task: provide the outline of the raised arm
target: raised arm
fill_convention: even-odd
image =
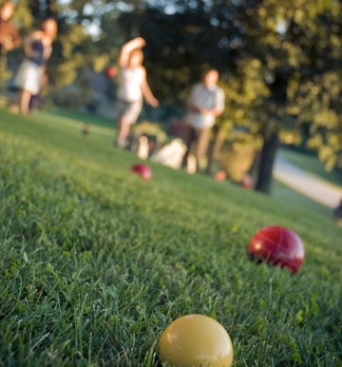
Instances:
[[[143,48],[146,44],[145,40],[141,37],[137,37],[126,43],[122,46],[119,59],[119,66],[123,68],[128,67],[130,54],[133,50]]]

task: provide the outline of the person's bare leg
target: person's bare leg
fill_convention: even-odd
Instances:
[[[26,90],[22,90],[20,95],[20,99],[19,104],[20,111],[23,115],[27,115],[29,112],[29,105],[31,96],[31,92],[30,92]]]
[[[211,129],[212,128],[203,128],[205,129],[200,129],[198,132],[198,136],[196,146],[195,154],[197,167],[197,172],[199,169],[200,163],[203,156],[206,154],[208,146]]]
[[[130,124],[128,123],[123,119],[122,118],[119,124],[119,129],[118,134],[116,140],[117,145],[120,147],[120,146],[124,146],[128,137],[130,130]]]

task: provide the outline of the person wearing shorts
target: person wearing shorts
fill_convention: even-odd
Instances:
[[[147,81],[145,68],[142,66],[143,58],[143,54],[141,49],[146,45],[144,38],[138,37],[126,43],[125,43],[121,49],[119,61],[120,70],[119,79],[119,86],[117,96],[116,108],[118,124],[118,132],[115,143],[118,147],[123,148],[127,146],[127,139],[130,132],[130,126],[136,122],[142,109],[143,103],[143,99],[153,107],[157,107],[159,103],[152,93]]]
[[[189,97],[187,101],[187,108],[189,112],[186,119],[190,128],[187,140],[187,148],[183,158],[182,166],[186,167],[189,154],[191,150],[193,143],[195,144],[195,149],[196,171],[198,171],[202,157],[206,154],[212,127],[215,123],[215,118],[223,113],[225,101],[225,97],[223,89],[216,85],[218,81],[219,77],[218,71],[214,69],[210,69],[204,74],[202,83],[195,84],[192,89]]]
[[[24,50],[26,57],[24,61],[21,64],[17,72],[14,83],[20,90],[19,99],[19,110],[23,115],[27,115],[30,111],[30,102],[32,95],[37,95],[40,91],[41,79],[45,71],[47,62],[52,52],[52,45],[57,33],[57,24],[55,20],[51,19],[46,19],[42,24],[41,30],[35,31],[31,35],[24,39]]]

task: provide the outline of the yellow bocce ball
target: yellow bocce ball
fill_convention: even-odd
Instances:
[[[172,322],[163,332],[160,340],[159,353],[160,358],[163,363],[167,362],[169,366],[176,367],[230,367],[233,359],[233,348],[231,340],[227,332],[221,324],[215,320],[205,315],[194,314],[181,317]]]

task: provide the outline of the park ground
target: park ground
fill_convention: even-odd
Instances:
[[[82,136],[81,129],[84,121],[92,123],[92,118],[86,115],[83,119],[44,112],[25,118],[0,110],[0,258],[1,262],[0,311],[0,366],[161,366],[158,357],[158,341],[163,330],[174,318],[192,313],[205,314],[218,320],[230,334],[234,348],[234,366],[282,367],[289,366],[342,366],[341,229],[331,219],[331,208],[314,201],[276,181],[272,197],[241,188],[229,182],[215,182],[212,177],[192,175],[149,162],[153,170],[153,179],[147,182],[130,172],[130,166],[138,160],[133,154],[113,148],[113,129],[94,120],[89,136]],[[291,275],[287,270],[250,262],[245,254],[248,241],[257,230],[268,225],[281,225],[290,228],[302,238],[306,253],[304,264],[297,274]]]
[[[275,163],[274,172],[274,177],[278,180],[294,190],[325,206],[332,208],[336,208],[342,200],[342,182],[341,173],[334,173],[336,172],[328,173],[324,172],[324,175],[316,174],[317,171],[311,172],[307,170],[307,167],[299,168],[284,157],[289,156],[290,160],[297,157],[299,153],[295,154],[282,149],[279,153]],[[307,157],[305,161],[309,161]],[[317,158],[314,159],[318,161]]]

